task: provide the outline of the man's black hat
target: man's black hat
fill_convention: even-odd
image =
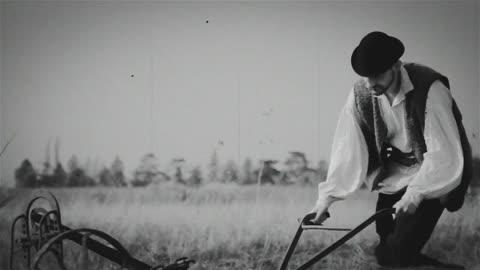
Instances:
[[[366,77],[374,76],[384,72],[394,64],[403,54],[405,49],[403,43],[398,39],[381,32],[376,31],[368,34],[363,38],[353,52],[351,58],[351,63],[354,70],[359,76]]]

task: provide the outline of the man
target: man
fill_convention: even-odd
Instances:
[[[461,119],[461,115],[450,93],[448,79],[432,69],[418,64],[403,63],[399,60],[405,50],[402,42],[396,38],[381,32],[371,32],[364,37],[351,55],[351,63],[354,71],[363,78],[355,84],[339,117],[335,134],[327,180],[318,186],[319,196],[313,211],[316,215],[312,222],[321,223],[328,208],[333,202],[343,199],[359,188],[364,181],[370,189],[379,192],[376,211],[392,207],[396,209],[395,217],[387,216],[376,221],[376,230],[381,240],[374,253],[380,265],[394,266],[441,265],[441,263],[421,254],[421,250],[429,238],[444,209],[455,212],[462,206],[465,192],[471,176],[471,151]]]

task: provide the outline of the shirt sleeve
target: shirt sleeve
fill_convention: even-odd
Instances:
[[[446,194],[459,185],[462,176],[463,168],[463,153],[457,124],[452,111],[452,97],[449,89],[444,86],[439,80],[432,84],[427,97],[424,135],[427,151],[424,155],[424,160],[417,174],[408,185],[404,198],[411,201],[418,206],[423,198],[427,199],[438,198]]]
[[[318,188],[318,202],[322,202],[329,205],[335,201],[343,199],[359,188],[366,177],[368,162],[368,149],[361,129],[355,118],[354,111],[354,96],[352,90],[348,97],[345,105],[340,113],[333,141],[327,177],[325,182],[319,183]]]

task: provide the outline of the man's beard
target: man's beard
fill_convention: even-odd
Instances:
[[[394,74],[391,79],[387,86],[379,85],[373,85],[375,86],[371,87],[371,90],[375,96],[379,96],[385,93],[394,83],[396,79],[397,75],[395,74]]]
[[[388,89],[389,88],[384,88],[386,87],[379,85],[375,85],[377,86],[372,87],[372,91],[375,96],[379,96],[385,93]]]

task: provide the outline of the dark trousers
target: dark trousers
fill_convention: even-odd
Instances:
[[[403,266],[408,266],[417,264],[418,258],[421,250],[430,237],[445,207],[440,203],[439,199],[422,200],[414,214],[399,213],[394,219],[391,215],[381,218],[376,221],[376,229],[377,233],[380,237],[380,244],[376,247],[375,254],[380,265]],[[396,202],[400,200],[404,192],[390,195],[384,194],[379,194],[376,209],[378,211],[387,208],[391,208]]]

